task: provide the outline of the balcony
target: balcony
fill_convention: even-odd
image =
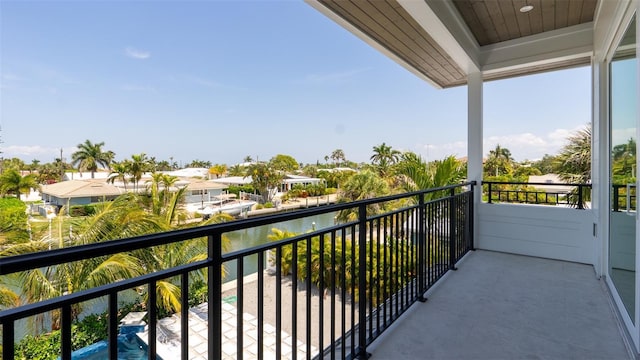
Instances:
[[[572,356],[578,357],[629,358],[625,343],[605,288],[588,265],[474,250],[475,218],[484,219],[474,208],[475,182],[447,187],[195,228],[0,259],[0,276],[46,268],[54,271],[60,265],[100,259],[112,254],[128,253],[202,239],[207,258],[108,284],[0,312],[2,328],[2,359],[15,359],[16,344],[24,334],[24,319],[53,312],[59,313],[60,333],[59,357],[63,359],[84,359],[74,348],[72,338],[76,307],[94,299],[103,299],[108,319],[108,338],[103,341],[103,357],[115,359],[125,346],[118,341],[123,336],[134,337],[149,359],[292,358],[364,358],[371,352],[378,358],[411,357],[481,358],[537,356],[549,358]],[[265,244],[225,253],[221,244],[226,233],[266,225],[276,227],[283,222],[335,212],[344,215],[347,221],[301,234],[291,234]],[[170,315],[159,313],[156,289],[160,282],[170,282],[180,289],[180,299],[189,299],[189,288],[201,272],[205,273],[207,299]],[[122,295],[133,291],[145,294],[145,312],[131,315],[144,322],[126,335],[118,321]],[[231,280],[228,273],[241,274]]]
[[[400,318],[395,327],[388,331],[368,349],[376,358],[431,359],[568,359],[633,359],[618,324],[614,308],[603,280],[597,279],[592,266],[567,262],[479,250],[469,254],[458,264],[459,270],[449,274],[435,287],[427,293],[428,301],[424,304],[415,305]]]

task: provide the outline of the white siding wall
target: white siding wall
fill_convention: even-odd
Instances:
[[[482,203],[477,207],[478,217],[478,237],[475,242],[476,248],[562,260],[590,264],[595,264],[596,239],[593,235],[593,226],[595,219],[591,210],[580,210],[560,207],[512,204],[492,204]]]

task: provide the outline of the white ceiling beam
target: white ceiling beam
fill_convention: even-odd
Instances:
[[[507,41],[480,47],[480,60],[483,74],[489,74],[533,66],[545,65],[563,61],[591,56],[593,52],[593,22],[582,24]]]
[[[449,1],[435,0],[419,1],[413,0],[396,0],[452,59],[462,70],[466,74],[478,72],[480,70],[477,53],[477,43],[458,14],[457,10],[450,8],[454,5]],[[444,21],[449,25],[445,27]],[[459,40],[454,34],[460,38]]]

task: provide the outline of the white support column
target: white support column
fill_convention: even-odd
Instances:
[[[593,57],[592,62],[592,164],[591,168],[592,190],[591,206],[595,217],[594,222],[596,229],[594,244],[594,267],[597,277],[605,275],[608,264],[608,239],[609,229],[608,225],[609,211],[609,138],[608,109],[608,75],[606,60]]]
[[[478,229],[478,213],[479,205],[482,200],[482,187],[481,187],[483,167],[483,85],[482,74],[479,72],[469,73],[467,78],[468,84],[468,135],[467,176],[469,181],[475,180],[477,184],[474,201],[476,211],[474,213],[474,239],[476,248],[482,248],[479,242]]]

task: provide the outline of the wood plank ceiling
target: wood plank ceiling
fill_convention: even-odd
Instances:
[[[442,87],[460,85],[466,83],[466,75],[448,55],[404,9],[395,0],[379,1],[354,1],[332,0],[318,0],[326,7],[358,29],[373,39],[378,43]]]
[[[466,84],[466,75],[454,61],[396,0],[316,0],[329,10],[346,21],[417,71],[430,79],[441,87],[450,87]],[[491,44],[592,21],[598,0],[447,0],[452,2],[476,39],[480,46]],[[545,66],[522,73],[529,73],[584,64],[584,61],[576,63],[572,60],[571,64],[560,63],[555,66]],[[494,74],[486,80],[519,75],[512,71],[503,75]],[[535,7],[529,12],[523,13],[518,10],[527,3]]]
[[[593,21],[597,0],[464,0],[452,0],[455,6],[478,42],[482,46],[509,40]],[[519,10],[526,5],[533,5],[533,10],[524,13]]]

